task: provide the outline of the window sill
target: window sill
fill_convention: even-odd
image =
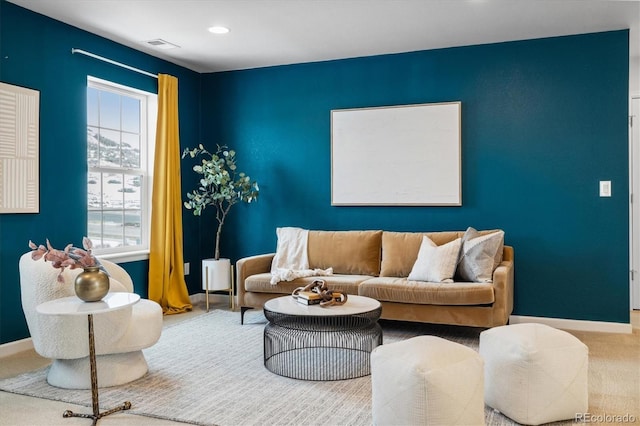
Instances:
[[[114,263],[124,263],[136,261],[147,260],[149,259],[149,250],[141,250],[133,252],[113,253],[105,254],[101,255],[99,254],[95,255],[100,259],[108,260]]]

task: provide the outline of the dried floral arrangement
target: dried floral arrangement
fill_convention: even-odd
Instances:
[[[54,249],[47,238],[46,242],[46,246],[42,245],[37,245],[30,240],[28,245],[32,250],[31,256],[33,260],[38,260],[43,257],[45,261],[51,262],[53,267],[61,269],[58,278],[59,283],[63,281],[62,273],[67,266],[71,269],[95,266],[101,266],[92,253],[93,245],[92,241],[87,237],[83,237],[82,243],[84,250],[69,244],[62,250]]]

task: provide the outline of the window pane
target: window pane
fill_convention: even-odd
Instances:
[[[124,133],[122,135],[122,167],[135,168],[140,168],[140,137],[138,134]]]
[[[89,167],[94,167],[98,165],[99,151],[99,132],[98,128],[92,127],[87,127],[87,155],[88,163]]]
[[[87,93],[87,124],[90,126],[98,126],[99,124],[98,118],[99,114],[98,94],[98,90],[93,88],[88,88]]]
[[[88,206],[89,210],[100,209],[102,208],[102,181],[100,173],[89,173],[88,176],[87,192],[88,194]]]
[[[134,245],[139,245],[142,243],[141,232],[141,214],[140,210],[125,210],[125,220],[124,224],[125,240],[125,245],[129,246]]]
[[[135,176],[127,175],[124,186],[122,190],[124,194],[124,205],[125,209],[141,209],[141,193],[139,184],[137,183],[141,181],[141,176]]]
[[[100,127],[109,129],[120,130],[120,95],[106,91],[99,91],[100,105],[99,111],[100,123]]]
[[[101,129],[100,134],[100,165],[107,167],[120,167],[120,132],[109,130]]]
[[[108,209],[119,208],[123,208],[123,174],[118,174],[110,173],[104,175],[105,182],[103,190],[103,196],[104,208]]]
[[[96,249],[100,248],[104,248],[102,237],[102,211],[88,211],[88,226],[87,235],[91,240],[93,244]]]
[[[118,247],[123,246],[123,211],[105,211],[103,214],[103,242],[105,247]]]
[[[137,175],[139,176],[132,176],[128,182],[129,185],[136,188],[141,188],[143,176],[141,175]]]
[[[122,130],[126,132],[136,133],[140,133],[140,100],[124,96],[122,98]]]

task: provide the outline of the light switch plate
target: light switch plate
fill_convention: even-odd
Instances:
[[[188,262],[184,263],[184,274],[185,276],[189,275],[190,271],[190,264],[191,263]]]
[[[611,197],[612,190],[611,187],[611,181],[601,181],[599,182],[600,186],[600,197]]]

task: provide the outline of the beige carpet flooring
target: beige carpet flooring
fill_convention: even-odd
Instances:
[[[588,345],[590,353],[589,380],[589,398],[591,415],[632,415],[640,424],[640,312],[633,312],[634,333],[629,335],[586,332],[571,332]],[[86,413],[87,408],[71,404],[29,397],[0,391],[0,426],[43,425],[90,425],[90,420],[77,418],[63,419],[60,414],[67,409]],[[27,351],[0,359],[0,378],[12,377],[47,365],[49,361],[40,357],[32,351]],[[178,423],[169,421],[120,413],[100,419],[99,425],[169,425]],[[194,311],[181,315],[164,317],[166,325],[187,319],[204,312],[204,303],[194,305]],[[211,309],[228,309],[226,301],[212,303]]]

